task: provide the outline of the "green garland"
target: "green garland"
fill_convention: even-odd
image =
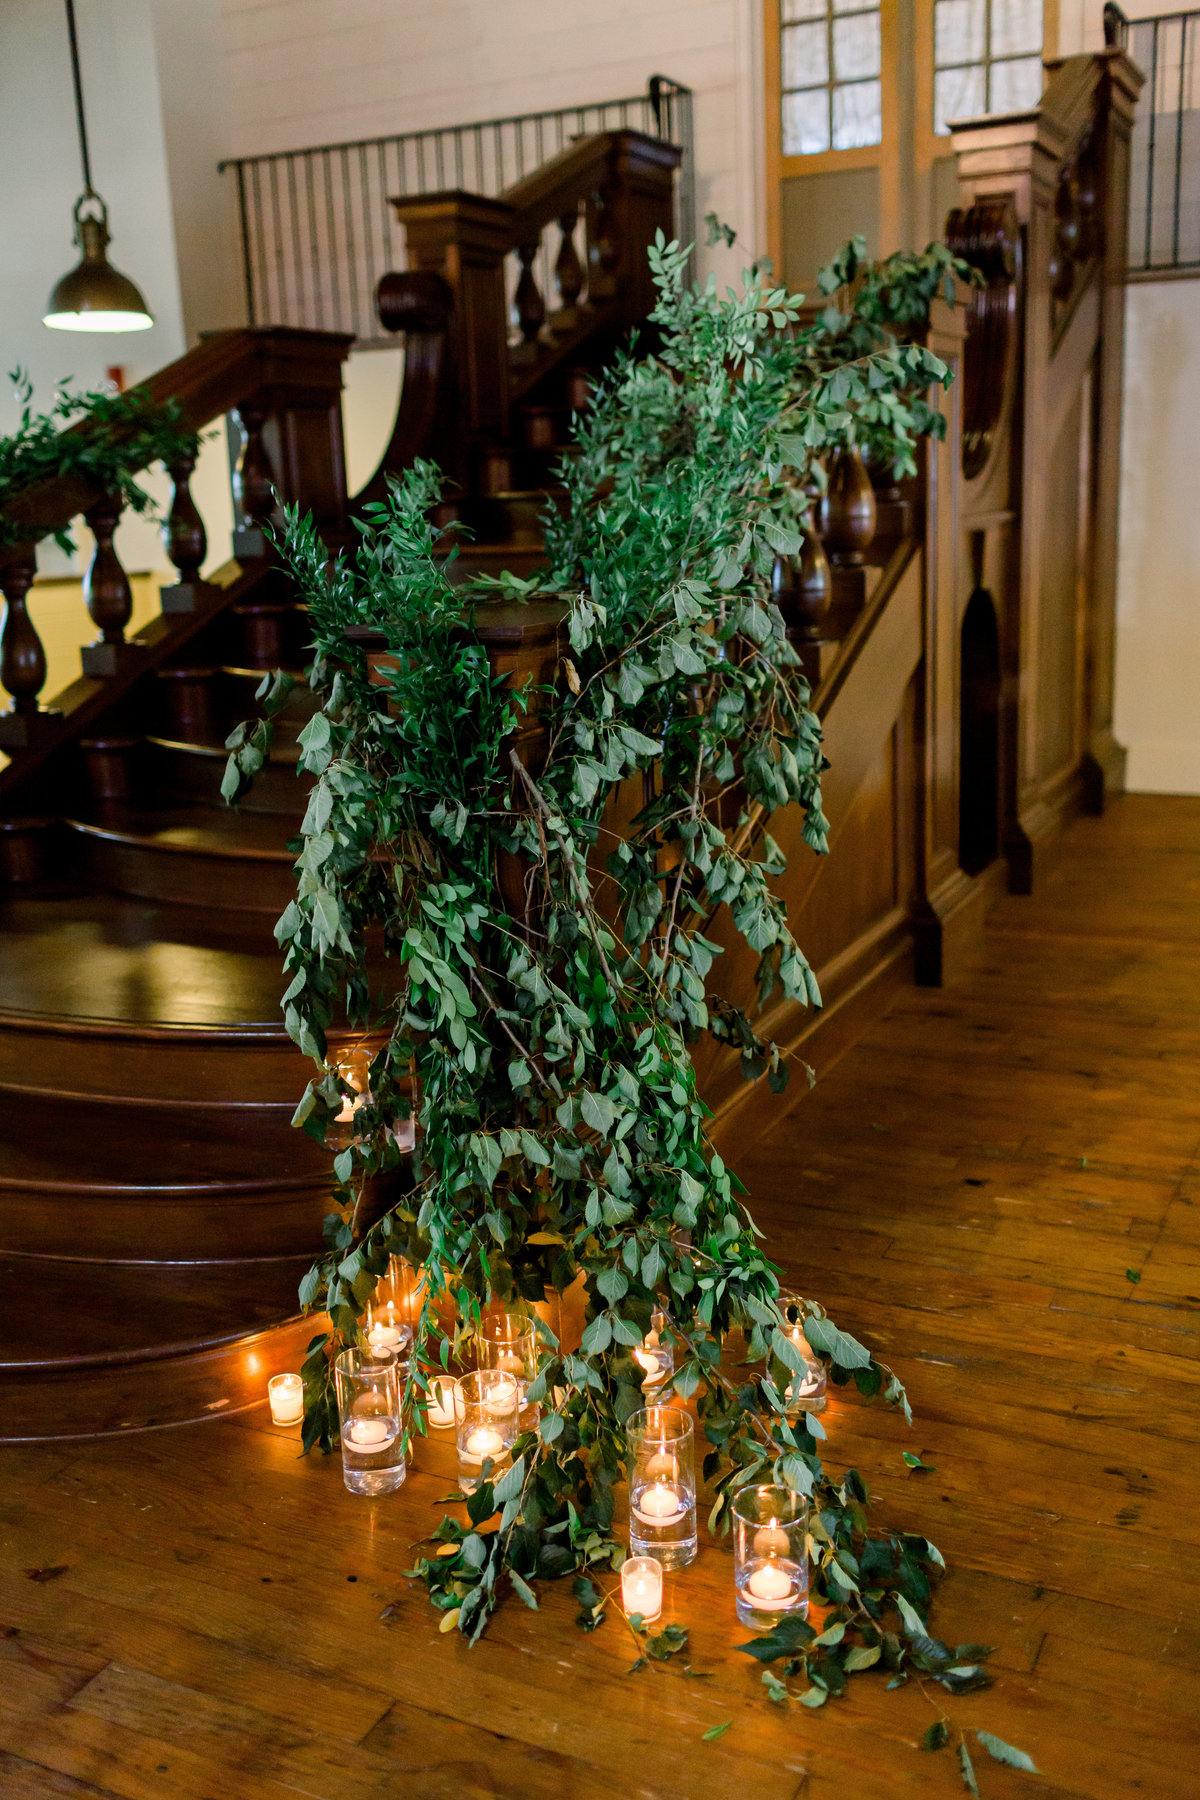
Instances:
[[[988,1679],[925,1632],[935,1547],[923,1536],[868,1533],[862,1478],[831,1479],[820,1462],[818,1418],[787,1419],[782,1393],[805,1364],[783,1330],[778,1281],[731,1172],[711,1147],[689,1047],[705,1032],[741,1050],[744,1072],[783,1086],[788,1062],[719,987],[719,952],[705,925],[723,907],[758,956],[758,995],[820,1005],[816,982],[772,884],[784,862],[766,827],[775,808],[800,806],[807,845],[825,852],[820,728],[769,586],[775,557],[796,553],[816,460],[886,404],[892,450],[904,457],[934,415],[922,395],[949,374],[935,356],[866,322],[873,346],[846,360],[844,313],[801,327],[801,302],[753,267],[740,294],[685,285],[686,251],[659,241],[652,253],[660,352],[621,358],[576,426],[563,513],[547,520],[547,576],[452,585],[427,518],[440,490],[436,470],[418,465],[368,517],[356,558],[332,566],[310,523],[288,516],[283,551],[312,617],[318,711],[301,735],[302,767],[316,778],[302,830],[297,893],[276,928],[287,958],[287,1029],[318,1066],[295,1120],[325,1142],[352,1086],[327,1054],[326,1033],[347,1018],[376,1044],[351,1143],[337,1152],[338,1209],[327,1223],[328,1250],[302,1283],[303,1306],[331,1318],[306,1360],[305,1448],[336,1442],[330,1358],[361,1335],[360,1316],[393,1253],[423,1271],[424,1289],[406,1398],[423,1433],[429,1370],[467,1353],[485,1308],[586,1284],[586,1323],[579,1348],[563,1347],[539,1321],[541,1367],[528,1397],[544,1407],[538,1428],[518,1439],[511,1466],[467,1501],[468,1524],[446,1517],[417,1568],[437,1608],[473,1641],[506,1589],[536,1608],[535,1580],[573,1573],[586,1626],[604,1614],[588,1572],[620,1565],[612,1527],[629,1415],[645,1402],[636,1352],[658,1307],[669,1314],[677,1394],[696,1403],[717,1532],[740,1484],[771,1478],[810,1498],[813,1595],[834,1610],[820,1635],[797,1619],[746,1649],[806,1677],[805,1705],[843,1691],[848,1674],[879,1664],[897,1682],[914,1669],[957,1691]],[[549,755],[534,778],[508,750],[530,695],[505,692],[465,623],[482,600],[561,597],[571,648],[545,704]],[[834,1380],[909,1409],[899,1380],[809,1300],[804,1334]],[[403,1166],[394,1133],[413,1092],[419,1125],[414,1185],[378,1222],[358,1230],[369,1182]],[[261,766],[287,681],[264,684],[268,718],[233,735],[228,797]],[[383,632],[394,666],[386,690],[371,686],[344,628],[366,623]],[[655,794],[623,837],[608,831],[605,809],[617,784],[650,773]],[[496,858],[519,858],[530,899],[525,923],[505,909]],[[681,1648],[662,1634],[645,1642],[651,1658]]]
[[[183,426],[177,401],[160,404],[149,399],[141,388],[117,394],[101,390],[72,392],[61,384],[50,407],[41,413],[34,411],[32,383],[20,369],[10,373],[21,410],[17,432],[0,439],[0,549],[29,540],[30,525],[14,520],[8,511],[13,502],[43,482],[66,477],[78,477],[99,489],[119,491],[123,505],[140,514],[153,513],[154,499],[135,479],[139,473],[158,460],[168,465],[183,456],[195,457],[199,442],[197,433]],[[37,531],[37,535],[52,535],[59,547],[69,552],[74,546],[68,529]]]

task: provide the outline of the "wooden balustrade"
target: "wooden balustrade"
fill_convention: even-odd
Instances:
[[[6,521],[28,532],[28,542],[0,552],[0,586],[7,602],[0,655],[0,682],[10,699],[9,711],[0,714],[0,744],[20,765],[4,772],[0,784],[9,787],[34,765],[36,752],[46,752],[99,717],[143,672],[164,662],[213,612],[242,599],[268,565],[264,530],[281,499],[311,512],[332,548],[350,540],[340,402],[341,368],[351,342],[344,334],[257,328],[216,333],[143,385],[152,401],[175,400],[182,423],[198,430],[230,411],[240,419],[246,439],[234,484],[239,516],[233,553],[248,569],[231,562],[208,583],[198,580],[208,538],[189,486],[195,459],[181,457],[169,471],[174,486],[163,541],[180,580],[162,590],[163,617],[127,641],[133,594],[113,542],[123,510],[119,493],[91,487],[81,478],[47,480],[6,505]],[[96,545],[83,584],[84,599],[100,637],[82,651],[83,682],[68,690],[61,707],[44,712],[39,699],[47,676],[44,650],[29,611],[28,594],[36,568],[35,542],[82,514],[93,533]]]

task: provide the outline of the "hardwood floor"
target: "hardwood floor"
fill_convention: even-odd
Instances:
[[[878,1519],[932,1535],[950,1564],[932,1619],[943,1639],[992,1643],[996,1687],[946,1710],[1029,1751],[1042,1773],[1028,1776],[973,1754],[983,1799],[1195,1795],[1200,1642],[1200,801],[1135,797],[1075,826],[1041,896],[1001,903],[974,972],[954,989],[906,992],[868,1036],[750,1148],[728,1135],[755,1213],[787,1272],[895,1365],[910,1387],[916,1425],[835,1392],[826,1418],[832,1466],[857,1465],[876,1494]],[[694,1568],[668,1579],[668,1616],[690,1626],[695,1680],[673,1665],[629,1675],[630,1641],[614,1621],[583,1635],[567,1588],[543,1590],[540,1615],[509,1604],[477,1648],[440,1635],[422,1592],[402,1575],[449,1486],[450,1448],[432,1440],[399,1496],[367,1503],[344,1492],[337,1462],[299,1459],[294,1435],[271,1427],[263,1411],[219,1424],[0,1452],[0,1793],[7,1800],[116,1795],[121,1800],[362,1800],[363,1796],[512,1800],[869,1800],[963,1792],[952,1754],[916,1748],[934,1713],[915,1686],[891,1693],[869,1676],[817,1714],[770,1705],[733,1616],[730,1553],[706,1541]],[[908,1471],[901,1450],[922,1449],[935,1472]]]

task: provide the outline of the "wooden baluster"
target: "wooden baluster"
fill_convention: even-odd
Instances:
[[[805,533],[799,557],[776,557],[772,573],[772,595],[782,615],[790,643],[799,654],[805,675],[814,690],[819,686],[833,659],[837,639],[829,621],[833,597],[833,576],[820,537],[811,525]]]
[[[244,435],[243,445],[232,479],[234,499],[244,522],[233,533],[233,550],[236,558],[247,558],[266,555],[268,546],[265,528],[275,510],[275,473],[262,435],[268,409],[257,401],[246,401],[236,409],[235,415]]]
[[[860,453],[855,447],[835,453],[831,463],[824,512],[823,538],[833,568],[854,568],[863,565],[865,552],[874,538],[876,526],[875,494]]]
[[[190,478],[197,458],[193,454],[181,456],[171,464],[168,471],[173,483],[172,504],[163,529],[163,542],[169,558],[178,573],[178,582],[160,589],[161,610],[167,614],[193,612],[205,585],[200,579],[199,570],[207,551],[207,539],[204,524],[190,491]]]
[[[573,328],[578,320],[578,304],[584,283],[584,270],[576,248],[575,233],[578,221],[577,209],[560,216],[558,223],[562,238],[555,266],[555,276],[561,302],[561,306],[553,321],[556,329],[565,331]]]
[[[531,346],[535,344],[545,320],[546,312],[545,302],[534,276],[532,266],[540,245],[539,239],[518,246],[520,273],[515,292],[515,308],[524,344]]]
[[[589,209],[588,278],[589,297],[593,299],[611,298],[615,290],[617,267],[620,259],[614,193],[612,187],[607,185],[597,192]]]
[[[36,559],[33,547],[11,556],[0,569],[0,587],[7,602],[0,648],[0,683],[11,697],[12,707],[0,717],[0,741],[6,749],[25,747],[30,741],[29,720],[39,713],[38,698],[46,679],[47,669],[45,651],[28,611],[26,596],[36,574]]]
[[[93,555],[83,581],[83,593],[89,614],[102,636],[82,650],[81,659],[84,674],[91,676],[106,676],[115,673],[123,654],[128,648],[124,634],[133,610],[133,597],[128,578],[118,558],[113,541],[123,508],[122,495],[115,489],[109,491],[83,515],[95,539]]]

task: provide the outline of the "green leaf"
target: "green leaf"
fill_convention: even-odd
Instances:
[[[702,1735],[702,1742],[714,1741],[720,1738],[731,1728],[733,1720],[729,1719],[706,1730]]]
[[[828,1690],[814,1684],[800,1696],[800,1703],[812,1710],[823,1706],[829,1697]]]
[[[923,1461],[923,1453],[919,1454],[905,1450],[902,1454],[903,1460],[909,1468],[926,1472],[936,1472],[936,1465]]]
[[[979,1791],[972,1762],[965,1741],[961,1740],[958,1746],[958,1756],[961,1774],[964,1787],[976,1800],[980,1800]]]
[[[1141,1271],[1130,1268],[1127,1268],[1126,1273],[1126,1277],[1129,1282],[1136,1285],[1141,1282]]]
[[[867,1367],[871,1361],[870,1352],[853,1338],[839,1329],[827,1318],[810,1317],[804,1321],[804,1333],[810,1345],[818,1351],[830,1355],[841,1368],[851,1369]]]
[[[860,1645],[851,1649],[844,1659],[843,1667],[847,1673],[859,1672],[875,1665],[880,1659],[882,1653],[879,1645]]]
[[[976,1728],[975,1733],[978,1740],[993,1759],[1001,1763],[1026,1772],[1040,1773],[1029,1755],[989,1732]]]
[[[949,1728],[944,1721],[939,1720],[931,1724],[926,1730],[922,1737],[921,1748],[927,1751],[937,1751],[945,1747],[949,1741]]]

